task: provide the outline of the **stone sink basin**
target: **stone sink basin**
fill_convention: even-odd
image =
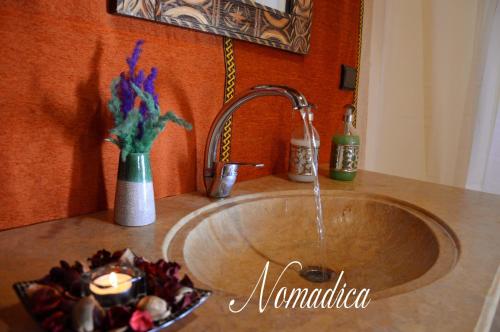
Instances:
[[[205,287],[233,296],[247,298],[254,288],[266,263],[270,262],[266,286],[271,289],[286,265],[292,261],[299,261],[305,266],[321,264],[315,220],[315,208],[312,194],[310,190],[274,192],[240,196],[210,204],[184,217],[171,229],[164,242],[163,251],[167,259],[180,262],[198,286]],[[337,273],[344,270],[343,281],[351,288],[369,288],[373,299],[390,296],[414,290],[434,282],[452,269],[458,258],[458,241],[445,223],[433,215],[416,206],[389,197],[365,193],[322,190],[322,196],[326,241],[325,265]],[[313,283],[301,277],[295,265],[286,271],[279,282],[279,287],[332,288],[335,281],[323,283]]]

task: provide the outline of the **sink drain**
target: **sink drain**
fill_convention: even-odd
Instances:
[[[334,271],[327,268],[323,268],[318,266],[307,266],[300,271],[300,276],[307,280],[311,282],[318,283],[326,282],[330,280],[331,280],[333,274],[334,276]]]

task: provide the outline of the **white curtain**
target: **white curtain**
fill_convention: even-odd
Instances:
[[[364,140],[364,146],[361,167],[370,170],[444,184],[487,190],[484,183],[490,183],[488,176],[500,175],[500,165],[495,166],[493,153],[500,143],[493,138],[495,131],[493,125],[498,109],[499,85],[498,64],[500,60],[497,47],[500,37],[493,24],[500,0],[366,0],[359,98],[359,127]],[[478,175],[477,179],[472,179],[471,175]],[[500,159],[497,151],[496,162]]]
[[[478,103],[478,111],[475,124],[475,131],[473,143],[467,183],[467,188],[500,194],[500,6],[499,1],[490,1],[484,9],[484,15],[488,17],[484,37],[485,42],[484,53],[484,64],[480,95]]]

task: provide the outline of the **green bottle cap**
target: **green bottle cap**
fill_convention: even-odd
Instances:
[[[332,138],[332,142],[335,144],[340,145],[360,145],[360,137],[357,135],[334,135]]]

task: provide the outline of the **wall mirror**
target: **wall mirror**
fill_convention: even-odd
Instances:
[[[310,46],[310,40],[313,0],[110,0],[110,10],[116,14],[144,19],[162,23],[174,25],[252,42],[301,54],[307,54]]]

